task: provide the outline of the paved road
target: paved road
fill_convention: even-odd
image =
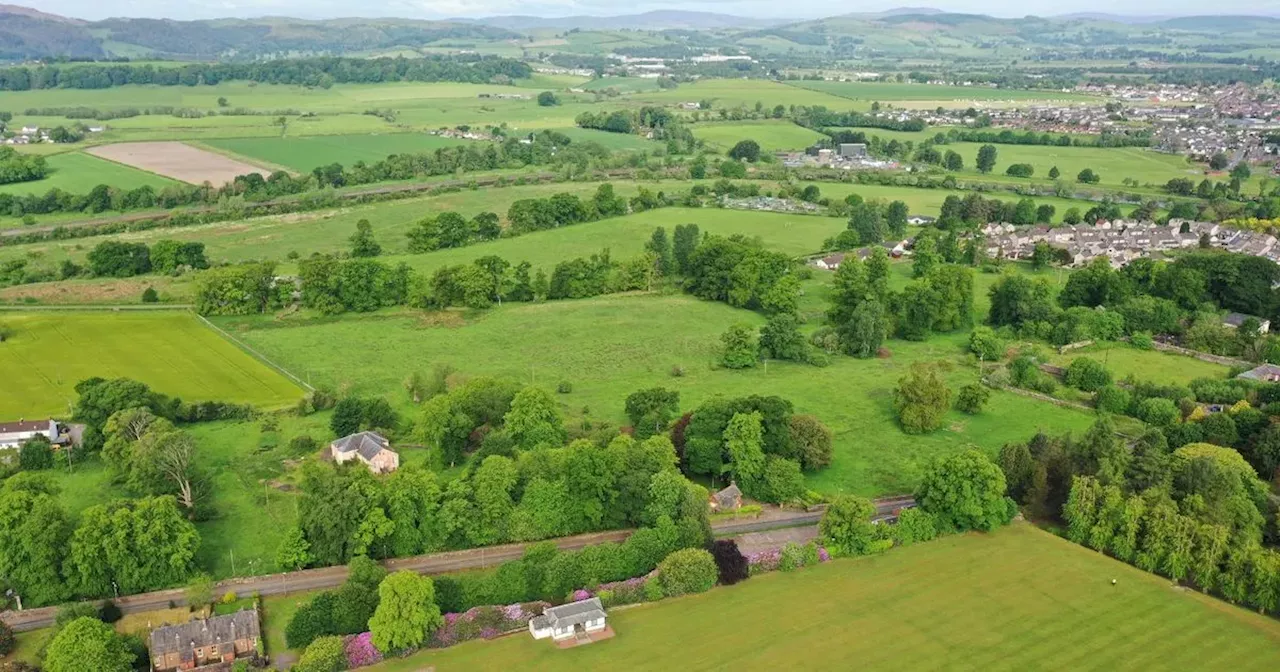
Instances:
[[[345,565],[262,576],[232,579],[216,583],[214,594],[219,595],[231,590],[243,595],[255,593],[266,596],[331,588],[341,585],[346,580],[347,570]],[[391,571],[410,570],[423,574],[439,574],[492,566],[521,557],[527,544],[517,543],[474,549],[439,553],[389,560],[384,563]],[[712,525],[716,536],[732,536],[775,529],[816,525],[822,515],[822,511],[800,512],[772,511],[759,518],[719,521]],[[136,613],[185,604],[185,589],[172,589],[117,598],[115,602],[124,613]],[[0,612],[0,618],[16,631],[27,631],[52,626],[57,607]],[[572,550],[595,544],[624,541],[631,533],[631,529],[565,537],[555,540],[558,548]],[[893,518],[898,510],[915,505],[912,497],[892,497],[875,500],[878,520]]]

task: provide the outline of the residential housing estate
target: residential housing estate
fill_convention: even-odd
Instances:
[[[1280,263],[1280,247],[1275,236],[1226,226],[1214,223],[1171,220],[1167,225],[1118,219],[1113,221],[1052,227],[1042,225],[1021,227],[1006,223],[991,223],[981,229],[986,241],[986,252],[990,258],[1029,259],[1037,243],[1044,243],[1066,250],[1071,259],[1070,266],[1083,266],[1100,256],[1106,256],[1114,267],[1121,267],[1138,258],[1162,256],[1164,252],[1198,247],[1202,236],[1206,237],[1211,247],[1245,255],[1258,256]]]

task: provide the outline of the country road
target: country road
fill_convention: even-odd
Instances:
[[[503,545],[422,555],[385,561],[384,565],[391,571],[410,570],[422,574],[439,574],[488,567],[521,557],[528,543],[514,543]],[[346,581],[347,566],[337,566],[277,574],[224,580],[215,585],[214,595],[232,591],[241,594],[277,595],[336,587]],[[816,525],[822,515],[821,511],[791,512],[775,510],[753,519],[726,520],[713,523],[713,533],[718,537],[729,537],[775,529]],[[185,603],[185,589],[178,588],[122,597],[114,601],[124,613],[145,612]],[[19,632],[53,626],[57,606],[16,611],[12,610],[0,613],[0,619]],[[572,551],[593,544],[624,541],[633,530],[619,530],[566,537],[554,540],[559,548]],[[915,506],[914,499],[908,496],[874,499],[877,511],[876,521],[892,519],[898,510]]]

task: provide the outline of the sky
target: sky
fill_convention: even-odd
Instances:
[[[1130,15],[1152,15],[1245,14],[1280,15],[1280,0],[1220,0],[1209,5],[1200,0],[1135,0],[1122,4],[1111,0],[1075,0],[1069,6],[1055,0],[937,0],[927,3],[912,4],[891,0],[850,3],[813,0],[630,0],[624,3],[617,0],[365,0],[356,4],[346,0],[115,0],[0,0],[30,6],[42,11],[91,20],[122,16],[182,19],[202,19],[228,17],[286,16],[313,19],[354,16],[435,19],[513,14],[544,16],[598,15],[603,16],[673,9],[714,12],[757,17],[806,19],[855,12],[876,12],[903,6],[928,6],[948,11],[978,13],[1015,18],[1031,14],[1047,16],[1071,12],[1106,12]]]

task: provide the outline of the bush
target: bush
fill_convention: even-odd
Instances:
[[[1115,414],[1123,414],[1128,411],[1132,397],[1128,391],[1115,385],[1106,385],[1097,391],[1095,397],[1095,406],[1098,411]]]
[[[779,569],[782,571],[791,571],[805,566],[805,553],[804,548],[794,543],[787,543],[782,550],[779,561]]]
[[[149,286],[143,292],[141,296],[141,302],[146,304],[155,303],[159,301],[158,295],[154,288]]]
[[[291,649],[301,649],[307,647],[318,638],[333,634],[333,617],[335,598],[332,592],[322,592],[300,607],[286,626],[285,635],[287,646]]]
[[[927,541],[936,537],[938,533],[936,520],[933,515],[919,508],[910,508],[900,512],[897,524],[893,528],[894,537],[898,544],[905,546],[917,542]]]
[[[664,594],[671,597],[687,594],[705,592],[715,585],[718,575],[718,570],[714,559],[708,551],[701,549],[689,548],[676,551],[667,556],[658,566],[658,577]]]
[[[100,609],[98,615],[99,619],[106,623],[114,623],[120,620],[123,615],[119,607],[111,600],[106,600]]]
[[[972,415],[979,414],[990,396],[990,390],[983,385],[977,383],[973,383],[961,387],[957,396],[956,407],[959,411]]]
[[[556,391],[561,394],[568,394],[572,392],[573,387],[571,382],[567,381],[562,381],[557,384]]]
[[[717,566],[719,583],[723,585],[733,585],[749,577],[749,567],[746,557],[742,555],[735,541],[722,539],[714,541],[711,548],[711,553]]]
[[[304,434],[295,437],[291,439],[288,446],[290,454],[297,456],[306,455],[314,453],[320,449],[319,443],[309,435]]]
[[[327,636],[316,639],[308,645],[297,663],[293,667],[293,672],[340,672],[346,668],[347,660],[343,638],[338,636]]]
[[[1179,417],[1180,413],[1178,407],[1172,400],[1163,398],[1149,398],[1142,401],[1138,406],[1136,415],[1141,420],[1155,427],[1164,427],[1174,424]]]
[[[763,476],[765,494],[763,498],[774,503],[787,503],[795,501],[804,495],[804,477],[798,462],[769,454],[766,458]]]
[[[233,603],[238,599],[236,593],[233,591],[227,591],[221,598],[221,602],[224,604],[229,604]]]
[[[979,326],[974,329],[969,338],[969,350],[984,361],[998,361],[1003,357],[1005,345],[993,329],[983,326]]]
[[[644,599],[651,602],[661,600],[666,596],[659,580],[655,578],[645,582],[643,590]]]
[[[7,623],[0,621],[0,656],[4,656],[13,652],[16,647],[16,638],[13,631]]]
[[[1135,332],[1130,337],[1130,342],[1133,347],[1142,350],[1150,350],[1154,349],[1154,340],[1152,336],[1149,332]]]
[[[1071,362],[1066,369],[1064,376],[1064,382],[1068,385],[1087,392],[1094,392],[1112,382],[1112,376],[1102,363],[1088,357],[1078,357]]]

